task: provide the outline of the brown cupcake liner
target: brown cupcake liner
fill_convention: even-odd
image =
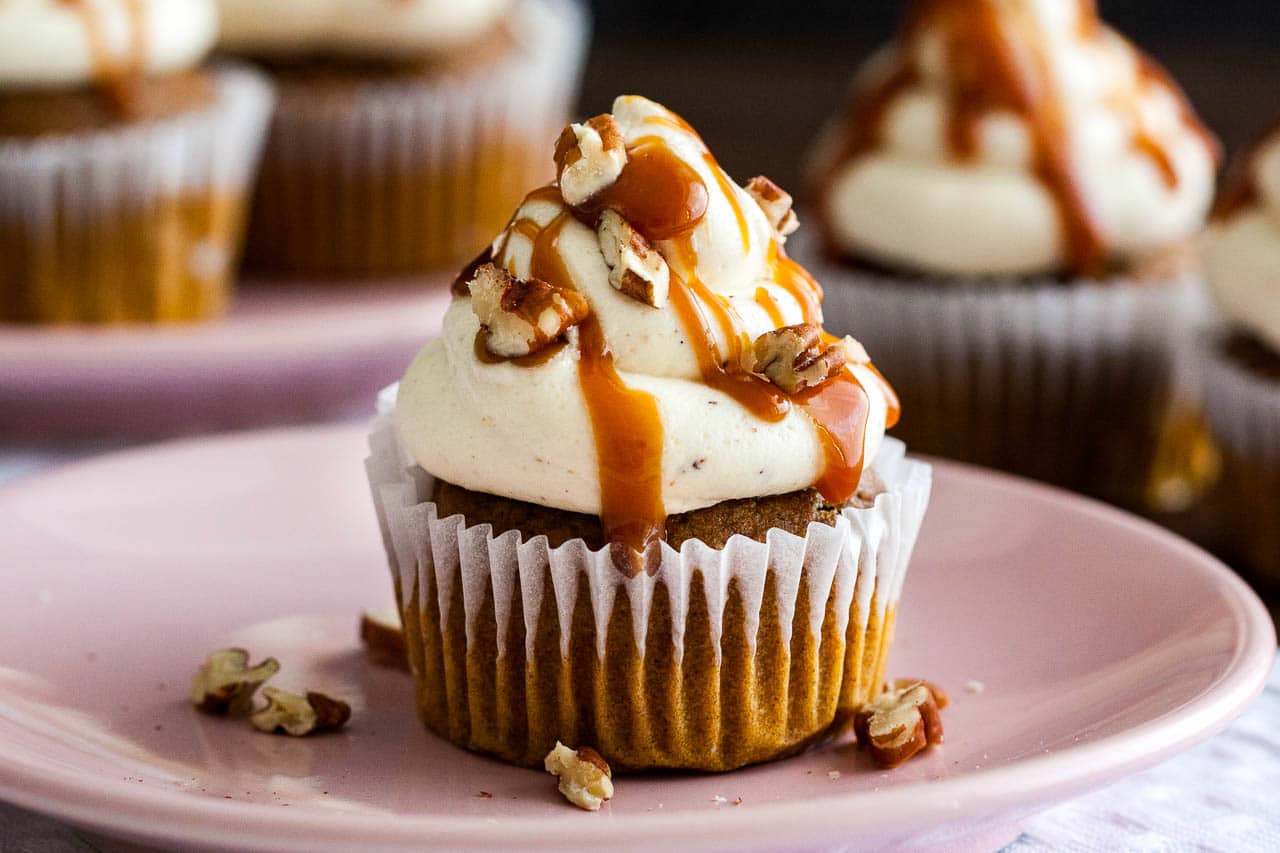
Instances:
[[[1280,406],[1280,382],[1259,374],[1225,354],[1220,333],[1201,336],[1199,353],[1204,373],[1205,412],[1221,455],[1221,476],[1209,499],[1214,532],[1211,546],[1230,562],[1260,584],[1280,588]]]
[[[456,265],[473,257],[503,226],[527,190],[553,179],[555,169],[547,150],[568,117],[576,92],[585,49],[587,22],[585,13],[575,0],[523,0],[512,9],[516,45],[497,60],[430,76],[370,82],[353,91],[334,92],[300,77],[281,78],[279,100],[254,201],[246,259],[249,269],[262,274],[363,277],[409,275]]]
[[[932,485],[930,466],[905,458],[902,443],[888,439],[874,466],[887,488],[870,509],[847,509],[834,526],[812,523],[804,538],[774,529],[765,544],[737,536],[719,551],[693,540],[676,550],[664,543],[654,572],[627,578],[615,567],[607,549],[592,551],[579,539],[551,549],[543,535],[526,541],[514,530],[495,536],[489,524],[469,526],[461,516],[440,519],[431,497],[434,480],[407,457],[388,418],[375,423],[367,468],[405,629],[420,715],[429,729],[461,746],[537,767],[556,741],[596,747],[618,771],[670,768],[722,771],[795,753],[832,732],[882,685],[903,581]]]
[[[245,198],[252,182],[273,99],[270,87],[260,74],[236,66],[218,69],[218,99],[212,107],[165,120],[79,134],[20,140],[0,140],[0,322],[45,323],[115,323],[185,321],[218,315],[227,304],[242,237]]]
[[[1168,461],[1191,458],[1191,451],[1169,445],[1195,438],[1182,428],[1180,412],[1195,411],[1197,401],[1179,341],[1191,333],[1203,310],[1203,285],[1194,277],[1139,283],[1122,280],[1064,282],[927,281],[858,270],[809,257],[810,268],[825,286],[824,313],[828,327],[858,337],[901,396],[905,417],[894,433],[917,452],[936,454],[1041,480],[1149,513],[1167,510],[1204,485],[1198,470],[1168,471]]]

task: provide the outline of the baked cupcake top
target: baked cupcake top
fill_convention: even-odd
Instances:
[[[821,330],[821,288],[782,248],[796,224],[789,196],[763,177],[739,187],[724,173],[698,134],[676,114],[645,98],[623,95],[609,113],[566,128],[556,146],[558,183],[530,192],[495,242],[458,278],[441,337],[420,352],[400,384],[395,418],[403,443],[424,470],[467,489],[600,517],[608,539],[640,550],[663,535],[664,517],[728,501],[816,487],[833,504],[848,501],[898,413],[897,399],[854,339],[836,339]]]
[[[1247,330],[1280,354],[1280,126],[1263,136],[1257,144],[1236,158],[1215,209],[1204,252],[1205,269],[1218,305],[1229,321]]]
[[[91,83],[107,83],[133,77],[168,74],[191,69],[200,64],[216,40],[218,23],[214,0],[3,0],[0,4],[0,89],[34,90],[72,88]]]
[[[222,22],[220,46],[231,51],[264,56],[285,57],[293,55],[408,56],[445,52],[470,44],[498,24],[513,0],[287,0],[217,0]]]
[[[1099,20],[1093,0],[916,0],[897,38],[869,61],[856,78],[848,113],[832,125],[817,152],[814,172],[822,219],[831,251],[905,271],[948,276],[1067,274],[1096,275],[1179,244],[1199,231],[1213,194],[1218,147],[1171,78],[1153,61]]]

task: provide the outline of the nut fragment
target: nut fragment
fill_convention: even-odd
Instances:
[[[845,345],[841,342],[824,347],[819,326],[807,323],[785,327],[765,333],[755,340],[753,348],[754,361],[753,372],[762,374],[785,392],[792,394],[821,384],[839,373],[847,363],[848,355]]]
[[[859,745],[867,748],[877,763],[886,768],[895,767],[926,748],[943,742],[943,732],[939,710],[947,706],[947,695],[935,686],[922,680],[898,680],[883,693],[860,708],[855,715],[854,728]]]
[[[250,721],[259,731],[300,736],[341,728],[349,719],[352,712],[349,704],[314,691],[308,691],[303,695],[293,694],[274,688],[266,688],[262,691],[270,704],[251,715]]]
[[[584,747],[574,750],[557,741],[556,745],[546,757],[544,764],[546,770],[559,778],[559,792],[571,803],[585,810],[598,810],[604,802],[610,800],[614,794],[609,765],[597,751],[589,747]]]
[[[609,280],[613,287],[632,298],[657,308],[663,307],[667,302],[670,274],[668,266],[661,254],[615,210],[609,209],[602,214],[597,227],[598,239],[603,256],[610,269]]]
[[[238,648],[228,648],[211,653],[193,676],[189,695],[191,703],[207,714],[243,714],[251,710],[253,697],[260,686],[279,671],[281,665],[273,658],[268,658],[253,667],[248,666],[249,654],[246,650]]]
[[[361,614],[360,629],[360,637],[370,660],[377,665],[409,671],[409,667],[406,644],[400,616],[394,609],[383,612],[365,612]]]
[[[800,225],[792,206],[793,202],[792,196],[783,190],[766,176],[756,176],[747,183],[745,189],[755,200],[764,213],[777,234],[780,242],[785,242],[785,238],[796,231]]]
[[[524,356],[542,349],[589,315],[589,305],[579,293],[536,279],[521,280],[491,263],[480,266],[469,284],[473,311],[487,331],[486,348],[496,356],[507,358]]]
[[[554,156],[561,195],[567,205],[579,206],[612,184],[618,179],[628,159],[623,137],[611,115],[603,114],[593,117],[583,124],[574,123],[565,127],[556,144]]]

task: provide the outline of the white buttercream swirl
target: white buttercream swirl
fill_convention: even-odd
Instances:
[[[84,0],[72,4],[58,0],[5,0],[0,3],[0,87],[13,88],[69,87],[92,82],[111,72],[140,71],[150,74],[165,74],[194,68],[204,59],[217,37],[217,15],[213,0]],[[140,58],[141,68],[129,67]]]
[[[926,22],[916,38],[891,44],[872,60],[854,83],[860,91],[881,82],[888,69],[906,62],[916,73],[916,82],[897,92],[884,114],[877,145],[828,172],[824,209],[832,241],[845,251],[901,269],[945,275],[1024,275],[1069,268],[1060,212],[1050,191],[1033,170],[1033,136],[1023,116],[994,110],[979,120],[974,157],[961,161],[948,144],[948,126],[956,114],[948,96],[954,84],[943,37]],[[1144,57],[1125,39],[1103,26],[1087,27],[1079,0],[1013,0],[996,6],[1008,39],[1041,46],[1051,83],[1062,108],[1070,166],[1093,223],[1112,259],[1126,261],[1174,245],[1199,231],[1213,195],[1216,149],[1188,116],[1180,93],[1144,69]],[[1155,159],[1133,141],[1139,133],[1164,151],[1177,181],[1169,185]],[[833,128],[826,143],[833,146],[838,129]]]
[[[415,54],[440,52],[464,46],[495,27],[513,0],[289,0],[218,0],[222,22],[221,46],[227,50],[262,55],[282,55],[315,53],[359,55]]]
[[[576,329],[569,333],[570,344],[537,368],[477,360],[474,348],[480,326],[466,298],[456,299],[445,316],[443,336],[420,353],[400,384],[396,416],[402,440],[418,463],[439,477],[471,489],[571,511],[600,515],[602,510],[596,444],[579,374]],[[674,307],[652,308],[613,289],[595,231],[570,217],[563,227],[556,245],[575,287],[590,302],[623,383],[654,397],[662,424],[662,501],[668,513],[686,512],[732,499],[784,493],[813,486],[827,467],[822,443],[812,420],[795,406],[778,422],[763,421],[730,396],[705,384],[691,341]],[[614,102],[613,116],[629,147],[645,137],[659,136],[679,158],[699,173],[709,192],[707,212],[692,232],[697,278],[737,310],[746,333],[753,338],[779,326],[753,297],[763,287],[776,304],[785,325],[804,321],[802,305],[771,276],[769,252],[773,229],[752,198],[708,159],[701,141],[664,108],[640,97],[623,97]],[[867,391],[870,407],[864,438],[864,462],[870,465],[883,438],[889,402],[882,385],[869,364],[849,367]],[[513,227],[495,240],[495,261],[523,279],[531,276],[532,241]],[[515,217],[546,225],[568,209],[558,201],[543,198],[525,202]],[[745,217],[750,241],[745,247],[737,210]],[[690,273],[669,256],[674,272]]]
[[[1253,201],[1210,227],[1204,253],[1204,265],[1216,300],[1223,314],[1232,322],[1253,333],[1280,353],[1280,131],[1260,146],[1245,165],[1249,172],[1244,179],[1251,181],[1254,191]]]

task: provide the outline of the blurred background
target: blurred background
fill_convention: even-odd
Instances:
[[[762,172],[789,189],[798,188],[799,158],[826,117],[842,102],[851,74],[872,50],[892,34],[904,4],[896,0],[824,1],[790,4],[760,0],[623,3],[593,0],[596,30],[580,105],[585,115],[606,111],[613,96],[623,92],[642,93],[677,110],[699,129],[728,171],[740,179]],[[1202,117],[1232,153],[1280,116],[1280,50],[1280,14],[1273,2],[1180,0],[1101,0],[1099,10],[1105,20],[1164,65],[1184,87]]]

